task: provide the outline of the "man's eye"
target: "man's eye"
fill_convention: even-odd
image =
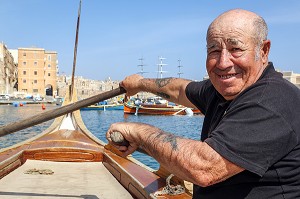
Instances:
[[[232,48],[231,51],[234,52],[243,51],[239,48]]]
[[[218,49],[210,49],[212,50],[208,50],[208,54],[212,54],[219,53],[221,51]]]
[[[236,58],[241,56],[244,52],[242,49],[238,48],[232,48],[230,51],[231,55]]]

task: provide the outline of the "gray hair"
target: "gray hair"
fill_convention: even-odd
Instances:
[[[257,60],[261,57],[260,56],[259,52],[262,44],[264,40],[267,40],[268,33],[268,29],[267,25],[265,21],[262,17],[258,16],[253,22],[254,32],[254,37],[256,44],[255,53],[256,51],[255,60]]]

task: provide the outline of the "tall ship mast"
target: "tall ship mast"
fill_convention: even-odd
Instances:
[[[180,71],[182,70],[180,69],[184,66],[181,65],[181,61],[179,58],[178,63],[178,73],[177,73],[179,78],[181,78],[181,75],[184,73]]]
[[[144,63],[144,58],[142,57],[139,59],[138,59],[140,62],[141,63],[137,66],[140,67],[140,71],[137,73],[139,74],[143,76],[144,76],[145,73],[149,73],[144,71],[144,66],[146,66]],[[142,100],[143,99],[145,98],[144,92],[140,92],[140,96]]]
[[[159,58],[159,63],[157,64],[158,66],[158,77],[162,78],[163,77],[162,74],[166,72],[168,71],[163,71],[163,66],[166,66],[168,64],[164,64],[163,61],[164,60],[167,58],[163,58],[161,55]]]
[[[142,57],[139,59],[138,59],[140,62],[141,63],[137,66],[140,67],[140,71],[137,73],[139,74],[143,76],[144,76],[145,73],[149,73],[144,71],[144,66],[146,66],[143,61],[144,61],[144,58]]]

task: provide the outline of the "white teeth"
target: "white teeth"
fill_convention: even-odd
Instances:
[[[233,74],[229,75],[220,75],[221,79],[228,79],[236,75],[237,74]]]

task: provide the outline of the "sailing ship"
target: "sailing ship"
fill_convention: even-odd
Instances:
[[[127,114],[132,114],[139,115],[137,114],[148,115],[187,115],[202,114],[200,110],[198,109],[186,107],[180,105],[172,104],[166,100],[159,96],[149,97],[142,102],[142,100],[138,98],[140,95],[143,99],[144,94],[142,93],[138,95],[137,94],[137,98],[133,98],[129,100],[125,95],[124,109],[124,113]],[[163,66],[164,66],[168,65],[162,62],[166,59],[159,55],[159,63],[157,64],[158,68],[157,74],[158,72],[157,78],[163,78],[163,73],[168,72],[163,70]],[[145,73],[143,69],[144,64],[143,62],[144,58],[143,57],[139,59],[141,62],[140,66],[142,70],[138,73],[142,75]],[[178,65],[179,70],[178,74],[180,79],[180,75],[183,74],[180,70],[181,66],[180,62],[181,62],[180,58],[178,61],[179,63],[179,67]]]
[[[87,129],[82,120],[79,109],[89,104],[93,104],[95,100],[94,98],[77,101],[77,96],[74,87],[74,81],[72,81],[68,94],[65,98],[62,106],[52,111],[52,116],[59,115],[47,129],[36,136],[30,139],[9,147],[0,150],[0,197],[7,198],[86,198],[120,198],[124,199],[129,198],[147,199],[148,198],[192,198],[191,193],[187,187],[188,183],[172,176],[167,170],[162,167],[156,171],[148,167],[131,156],[124,157],[120,156],[120,152],[111,145],[104,142],[96,137]],[[28,122],[23,121],[6,125],[0,128],[0,136],[11,133],[19,128],[28,126]],[[28,120],[33,125],[50,118],[49,113],[46,112],[42,115],[38,115]],[[110,91],[100,95],[103,96],[100,101],[112,95],[117,96]],[[77,28],[78,30],[79,18],[78,16]],[[73,65],[73,77],[74,75],[74,63]],[[120,94],[126,91],[116,92]]]

